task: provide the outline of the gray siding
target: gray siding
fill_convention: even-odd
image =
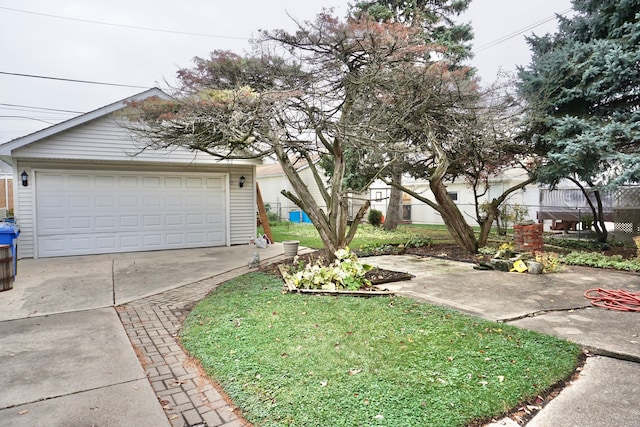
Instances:
[[[20,234],[17,242],[18,246],[18,258],[33,257],[34,251],[34,200],[35,196],[34,189],[34,177],[33,170],[27,166],[23,166],[21,162],[16,162],[14,169],[14,194],[18,196],[14,198],[15,208],[14,212],[20,229]],[[22,186],[20,176],[19,175],[25,170],[29,176],[29,185],[26,187]]]
[[[144,150],[144,144],[134,140],[128,130],[118,125],[112,116],[106,116],[89,122],[16,150],[13,154],[15,157],[39,159],[64,159],[87,160],[168,163],[178,163],[194,165],[203,164],[220,164],[215,158],[205,153],[198,153],[179,148],[159,151],[151,150]],[[248,161],[244,164],[253,163]]]
[[[230,226],[230,242],[232,245],[239,244],[247,244],[250,237],[255,236],[256,232],[257,207],[256,204],[256,191],[254,183],[255,168],[249,167],[237,167],[230,175],[230,216],[229,220]],[[241,175],[245,177],[245,182],[244,187],[240,188],[238,182]]]

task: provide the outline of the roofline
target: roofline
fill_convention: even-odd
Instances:
[[[46,138],[68,130],[72,128],[112,113],[126,107],[129,102],[142,100],[151,97],[156,96],[168,100],[172,99],[170,95],[158,88],[154,87],[129,97],[97,109],[35,132],[22,137],[17,138],[0,145],[0,156],[4,157],[11,156],[13,151]]]

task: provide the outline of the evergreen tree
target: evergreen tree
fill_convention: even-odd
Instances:
[[[597,230],[601,240],[606,240],[607,234],[602,215],[602,206],[599,195],[601,189],[640,180],[640,48],[640,0],[573,0],[574,16],[567,18],[559,17],[559,28],[556,33],[528,39],[532,52],[532,61],[528,66],[519,68],[519,92],[527,100],[529,107],[527,134],[536,143],[538,151],[548,159],[538,173],[542,182],[555,185],[562,179],[569,179],[580,185],[586,195],[593,194],[592,210],[598,224]]]

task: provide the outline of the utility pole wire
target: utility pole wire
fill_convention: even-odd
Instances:
[[[479,47],[473,50],[474,54],[495,46],[524,33],[543,24],[555,19],[557,15],[562,16],[573,10],[571,7],[560,12],[553,16],[551,16],[522,28],[511,33],[494,40]]]
[[[144,27],[130,25],[110,23],[106,22],[77,18],[68,17],[38,12],[29,11],[25,10],[0,6],[0,9],[41,16],[52,18],[93,24],[116,27],[165,33],[184,35],[201,37],[230,39],[241,40],[250,40],[246,37],[216,35],[199,33],[173,30],[160,29],[156,28]]]
[[[147,86],[129,85],[113,83],[101,82],[85,80],[72,79],[38,75],[0,71],[0,74],[5,75],[24,77],[44,79],[60,81],[79,83],[101,85],[120,87],[133,88],[144,89],[148,89],[151,87]]]

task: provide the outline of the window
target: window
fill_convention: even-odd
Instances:
[[[382,199],[382,192],[380,191],[376,191],[375,201],[380,202]]]
[[[456,191],[452,192],[447,192],[447,194],[454,202],[458,200],[458,192],[454,192]]]

